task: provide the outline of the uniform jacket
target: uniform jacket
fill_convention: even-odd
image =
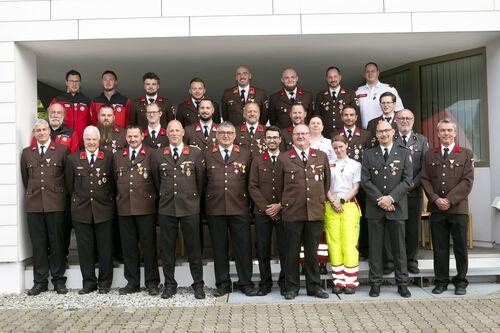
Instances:
[[[213,120],[211,129],[207,140],[204,135],[204,130],[200,122],[191,125],[185,128],[184,143],[188,145],[192,145],[196,146],[202,150],[202,152],[206,152],[207,150],[211,150],[212,146],[216,143],[216,137],[217,125]]]
[[[451,207],[443,213],[458,214],[468,214],[469,210],[468,203],[468,196],[472,188],[474,179],[473,154],[471,150],[455,145],[453,151],[450,152],[446,160],[442,156],[440,146],[426,152],[421,178],[421,182],[429,200],[428,210],[431,212],[441,212],[433,202],[439,198],[445,198],[449,200]]]
[[[341,117],[341,113],[344,107],[349,106],[357,108],[354,93],[344,87],[340,87],[339,94],[334,101],[331,95],[329,88],[321,91],[316,95],[315,104],[315,115],[319,115],[323,121],[324,129],[322,134],[326,138],[331,139],[332,133],[344,127]]]
[[[117,191],[116,202],[118,215],[125,216],[156,214],[156,190],[153,178],[152,165],[153,150],[143,145],[138,153],[135,161],[130,161],[129,149],[125,148],[115,153],[114,158],[114,168]]]
[[[283,180],[281,170],[281,162],[277,159],[275,164],[272,163],[272,160],[267,150],[262,155],[254,158],[251,165],[249,179],[249,185],[248,187],[250,196],[254,203],[254,214],[266,215],[267,205],[281,202],[281,197],[283,185]]]
[[[98,96],[93,99],[91,106],[91,116],[92,124],[95,125],[98,123],[98,115],[100,107],[104,104],[112,104],[115,112],[115,125],[121,128],[126,128],[130,123],[130,115],[131,103],[129,99],[118,92],[115,93],[110,100],[102,93]]]
[[[147,96],[142,96],[132,102],[131,106],[130,117],[130,125],[135,125],[140,127],[144,130],[147,129],[148,123],[146,112],[146,106],[148,105]],[[174,119],[174,108],[170,101],[166,97],[158,96],[157,97],[155,102],[159,104],[162,115],[160,119],[160,123],[163,128],[167,127],[168,122]]]
[[[280,150],[283,151],[287,151],[293,148],[293,132],[294,126],[292,125],[286,128],[282,129],[281,130],[281,134],[282,140],[280,146]]]
[[[118,127],[115,127],[112,132],[111,137],[109,140],[103,141],[102,132],[101,135],[101,144],[99,148],[101,150],[105,150],[110,152],[114,154],[117,151],[123,149],[126,145],[126,130]]]
[[[176,119],[180,121],[184,128],[188,126],[196,123],[199,121],[198,112],[195,105],[194,105],[191,97],[179,104],[175,115]],[[216,123],[220,123],[220,116],[219,105],[214,102],[215,111],[214,109],[213,119]]]
[[[361,185],[365,192],[367,197],[366,206],[366,219],[378,219],[384,217],[390,220],[405,220],[408,218],[407,199],[407,192],[411,185],[413,177],[412,172],[413,168],[411,155],[409,150],[394,144],[385,163],[383,154],[379,146],[367,150],[363,153],[361,177]],[[377,199],[390,194],[394,201],[395,211],[391,212],[387,212],[377,205]]]
[[[58,103],[62,105],[65,109],[65,113],[64,124],[70,128],[73,128],[76,133],[78,138],[82,138],[84,130],[87,126],[91,124],[91,102],[89,98],[81,93],[78,93],[74,95],[66,92],[54,98],[51,103]]]
[[[283,88],[281,90],[273,94],[269,98],[269,107],[268,112],[271,125],[275,125],[283,129],[292,125],[292,121],[290,115],[291,108],[294,103],[289,99],[287,94]],[[307,112],[307,119],[310,119],[313,115],[314,106],[313,103],[313,94],[310,92],[297,87],[295,97],[295,103],[302,104]]]
[[[371,148],[373,146],[372,142],[372,138],[371,134],[367,131],[360,128],[357,126],[352,134],[351,138],[348,142],[348,146],[347,147],[346,152],[349,158],[353,159],[356,161],[361,163],[362,157],[363,152],[367,149]],[[346,132],[344,127],[340,128],[342,129],[332,132],[332,138],[337,135],[343,135],[347,137],[349,135]]]
[[[407,145],[405,146],[402,139],[398,132],[394,136],[394,142],[399,145],[405,147],[409,149],[412,157],[413,171],[413,178],[409,193],[408,194],[409,197],[422,197],[421,176],[422,166],[424,162],[425,155],[428,149],[428,142],[426,137],[420,134],[416,133],[412,131],[410,136],[407,139]]]
[[[66,193],[64,179],[64,169],[67,155],[69,152],[66,147],[52,140],[46,149],[43,157],[40,156],[36,142],[22,151],[20,166],[22,179],[25,190],[25,210],[28,212],[38,213],[45,212],[60,212],[65,210],[66,202]]]
[[[154,149],[158,149],[169,145],[169,141],[167,135],[166,129],[162,127],[161,129],[160,127],[159,133],[156,133],[156,137],[154,140],[151,136],[148,129],[147,127],[143,132],[144,137],[143,144],[149,147]]]
[[[83,223],[99,223],[113,220],[115,213],[115,199],[113,173],[113,157],[112,153],[108,151],[100,150],[95,158],[95,163],[91,166],[87,158],[86,151],[83,150],[72,154],[68,157],[65,169],[65,178],[67,190],[71,197],[71,216],[72,220]]]
[[[202,151],[197,147],[184,145],[183,149],[179,154],[178,162],[174,161],[170,147],[169,145],[155,152],[153,171],[156,175],[155,180],[159,189],[159,204],[158,213],[163,215],[180,217],[199,214],[200,210],[200,198],[201,198],[205,181],[205,165]]]
[[[206,215],[246,215],[250,213],[250,200],[248,192],[248,176],[251,163],[251,156],[249,151],[234,144],[227,164],[226,165],[219,150],[219,146],[215,145],[205,153],[206,175],[207,180],[206,189]]]
[[[301,221],[316,221],[323,220],[325,211],[326,194],[330,187],[331,177],[328,158],[325,152],[314,149],[310,149],[306,167],[301,158],[296,152],[294,148],[280,155],[278,159],[280,161],[282,169],[281,175],[283,183],[282,200],[282,218],[284,222]]]
[[[251,151],[252,156],[258,155],[263,153],[266,149],[265,138],[265,131],[266,129],[264,125],[258,124],[254,130],[254,134],[250,136],[250,133],[246,124],[242,124],[236,131],[236,137],[235,142],[239,146],[247,149]]]
[[[236,86],[225,90],[221,99],[221,108],[224,121],[229,121],[236,127],[244,123],[243,114],[243,106],[239,92],[238,86]],[[260,108],[260,117],[259,122],[263,124],[267,123],[267,110],[268,106],[267,95],[263,90],[252,85],[250,86],[246,102],[256,102]]]

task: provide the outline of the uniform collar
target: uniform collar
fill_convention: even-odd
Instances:
[[[50,135],[48,141],[44,144],[43,144],[45,152],[46,152],[49,147],[51,143],[51,140]],[[40,147],[42,146],[37,140],[37,145],[38,151],[40,151]]]
[[[450,154],[454,151],[455,145],[454,141],[452,144],[451,144],[447,147],[446,148],[450,149],[448,150],[448,154]],[[444,150],[445,146],[441,144],[441,155],[444,155]]]
[[[133,151],[135,150],[136,152],[136,156],[138,155],[142,148],[142,143],[140,146],[134,149],[133,148],[129,146],[129,156],[133,155],[132,154],[132,150]]]
[[[389,149],[388,150],[389,155],[391,151],[393,146],[393,145],[392,141],[387,147],[384,147],[380,146],[380,148],[383,155],[384,153],[385,148]]]

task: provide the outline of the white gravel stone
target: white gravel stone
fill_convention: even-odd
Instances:
[[[118,295],[118,289],[113,289],[107,294],[99,294],[96,292],[84,295],[79,295],[77,290],[71,290],[65,295],[59,295],[53,291],[44,292],[36,296],[29,296],[25,293],[19,294],[0,294],[0,309],[72,309],[95,308],[110,307],[133,308],[164,307],[189,307],[208,306],[215,305],[216,299],[213,295],[213,290],[205,287],[206,297],[204,300],[195,300],[192,288],[178,288],[176,295],[169,299],[162,299],[160,295],[154,296],[149,296],[145,290],[138,293],[127,295]]]

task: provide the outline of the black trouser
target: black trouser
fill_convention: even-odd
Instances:
[[[199,231],[200,224],[199,221],[199,214],[181,217],[161,215],[158,216],[160,226],[162,263],[165,280],[165,287],[170,287],[177,288],[177,283],[175,279],[175,254],[179,224],[181,228],[184,242],[187,252],[191,275],[193,279],[193,287],[204,286],[203,275],[203,269]]]
[[[214,257],[214,264],[216,284],[216,288],[226,289],[230,289],[231,283],[229,272],[229,258],[228,254],[229,246],[228,227],[231,234],[231,240],[235,258],[238,280],[238,288],[249,287],[253,287],[252,276],[252,255],[250,225],[250,217],[247,215],[232,215],[228,216],[216,215],[207,215],[207,220],[210,232]]]
[[[73,227],[72,225],[71,210],[69,207],[71,207],[71,196],[67,194],[66,199],[66,208],[67,206],[69,208],[65,210],[64,215],[64,248],[65,262],[69,254],[69,249],[71,241],[71,232]]]
[[[397,285],[407,285],[408,279],[407,263],[405,245],[405,220],[388,220],[384,217],[379,219],[368,219],[370,246],[369,271],[369,279],[370,285],[381,285],[383,277],[383,260],[384,240],[387,231],[391,243],[395,269],[395,277]]]
[[[259,263],[260,279],[259,286],[269,288],[271,288],[273,284],[270,261],[271,255],[272,234],[273,228],[275,229],[278,251],[281,269],[279,275],[278,284],[281,288],[285,288],[285,273],[286,251],[286,237],[283,225],[281,219],[276,221],[271,219],[268,215],[255,214],[255,221],[256,252]]]
[[[78,247],[78,253],[84,288],[92,288],[97,286],[100,288],[110,288],[112,283],[113,275],[113,220],[95,224],[93,223],[85,223],[73,221]],[[96,279],[95,268],[96,250],[99,266],[99,277]]]
[[[453,240],[453,249],[457,271],[457,275],[452,278],[451,282],[457,287],[465,287],[469,284],[466,278],[468,268],[467,231],[467,214],[452,214],[436,212],[432,212],[431,217],[431,229],[434,258],[435,285],[447,286],[450,282],[449,275],[449,267],[450,233]]]
[[[365,216],[366,202],[366,195],[361,187],[356,197],[361,210],[360,225],[360,233],[358,243],[358,250],[361,256],[365,258],[369,258],[369,241],[368,222]]]
[[[305,259],[304,264],[306,283],[306,290],[312,294],[322,289],[320,279],[320,274],[317,256],[318,247],[321,235],[323,231],[324,221],[297,221],[289,222],[285,221],[284,224],[287,246],[285,272],[285,283],[287,292],[298,292],[300,288],[300,277],[298,260],[300,255],[301,242],[303,241]]]
[[[419,246],[419,227],[421,219],[422,205],[423,198],[421,190],[419,189],[420,196],[408,196],[408,218],[405,224],[405,241],[407,261],[407,267],[418,267],[418,262],[417,258]],[[385,247],[384,253],[385,261],[384,265],[387,267],[393,267],[393,259],[390,238],[385,237],[384,241]],[[388,232],[386,229],[386,235]]]
[[[33,250],[33,258],[34,284],[48,285],[49,268],[52,278],[53,285],[61,284],[65,284],[66,278],[64,275],[66,270],[64,248],[65,213],[63,211],[59,212],[37,213],[27,213],[27,222]]]
[[[140,277],[139,252],[138,243],[140,242],[144,260],[145,286],[155,285],[156,287],[160,282],[157,262],[156,245],[156,215],[151,214],[149,215],[125,216],[119,216],[121,242],[124,261],[124,274],[129,286],[136,287],[140,287]]]

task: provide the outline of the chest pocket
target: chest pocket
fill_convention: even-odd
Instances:
[[[57,176],[62,174],[63,172],[63,166],[62,164],[58,162],[55,162],[49,165],[49,166],[51,170],[52,175]]]

